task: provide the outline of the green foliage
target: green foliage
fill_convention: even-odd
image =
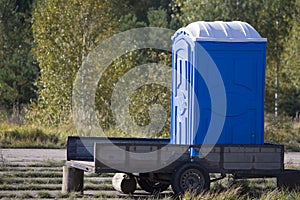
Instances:
[[[276,90],[276,80],[277,66],[278,68],[278,74],[279,86],[278,90],[279,106],[279,113],[282,114],[286,113],[290,115],[295,115],[295,113],[291,114],[290,109],[285,107],[288,103],[285,102],[290,94],[289,94],[291,90],[294,90],[292,84],[286,80],[285,76],[287,67],[290,74],[295,74],[299,73],[299,63],[292,66],[286,64],[286,58],[293,55],[292,51],[288,52],[290,48],[295,49],[297,45],[293,44],[291,46],[291,41],[287,41],[288,38],[295,37],[293,31],[295,23],[299,20],[299,6],[295,6],[297,4],[299,5],[299,0],[292,1],[274,1],[273,3],[272,12],[269,16],[269,22],[265,25],[270,28],[269,32],[266,28],[267,34],[266,35],[269,41],[268,44],[268,55],[267,59],[268,65],[266,76],[266,93],[265,98],[266,102],[265,107],[268,112],[272,112],[274,109],[275,98],[274,97]],[[297,56],[292,59],[296,60],[298,56]],[[298,103],[294,101],[293,103],[296,103],[296,108]],[[276,8],[273,7],[277,4]]]
[[[148,19],[150,28],[151,27],[159,27],[166,28],[168,27],[168,23],[167,14],[166,10],[160,8],[156,10],[150,8],[147,14]]]
[[[34,62],[31,50],[32,46],[31,15],[31,8],[32,0],[24,0],[20,1],[14,0],[1,0],[0,3],[0,97],[0,108],[4,109],[13,114],[14,122],[20,122],[19,115],[23,104],[27,104],[32,99],[36,98],[36,88],[33,83],[37,80],[38,68]]]
[[[76,0],[65,1],[59,0],[51,1],[38,1],[35,9],[33,13],[33,31],[35,46],[34,51],[40,66],[41,72],[41,76],[38,84],[40,88],[38,101],[29,115],[35,123],[50,125],[56,125],[60,123],[67,123],[71,121],[70,115],[71,109],[71,102],[72,86],[77,72],[81,65],[82,61],[91,49],[93,49],[99,41],[113,33],[115,18],[112,12],[113,6],[115,6],[113,1],[97,0],[84,0],[86,1]]]
[[[36,46],[34,51],[41,69],[41,75],[38,84],[40,88],[38,102],[33,104],[26,116],[28,121],[49,126],[72,122],[71,114],[72,86],[77,72],[86,55],[101,41],[115,32],[128,30],[134,28],[149,26],[164,27],[168,27],[169,21],[168,6],[170,1],[125,1],[121,2],[98,0],[88,0],[82,1],[74,0],[66,2],[58,0],[53,1],[38,1],[33,14],[33,33]],[[122,76],[131,69],[139,65],[151,62],[162,63],[170,65],[171,61],[171,57],[170,53],[148,49],[130,52],[115,60],[114,62],[102,76],[99,82],[95,100],[98,117],[101,127],[111,133],[114,128],[115,123],[110,106],[111,102],[111,96],[115,85]],[[132,116],[136,123],[142,126],[150,122],[149,107],[157,103],[162,103],[165,110],[170,111],[170,94],[166,95],[165,88],[161,87],[148,85],[140,89],[134,97],[131,97],[132,101],[130,108]],[[169,121],[165,126],[163,135],[167,135],[169,131]],[[156,40],[160,36],[152,36]],[[164,99],[158,98],[158,96],[164,96]],[[158,99],[157,101],[149,100],[151,99]]]
[[[132,69],[140,65],[148,63],[157,63],[171,66],[171,53],[152,49],[142,49],[126,53],[112,63],[99,80],[95,101],[99,122],[101,126],[104,130],[109,130],[109,134],[115,127],[116,123],[111,110],[111,99],[113,90],[119,79]],[[129,109],[133,121],[140,126],[144,126],[150,123],[150,117],[149,113],[150,107],[155,104],[159,104],[163,106],[164,110],[169,113],[170,111],[170,91],[167,91],[164,87],[153,84],[149,85],[146,85],[138,89],[134,95],[130,97],[131,103]],[[149,22],[148,26],[164,27],[168,27],[167,10],[160,8],[156,9],[150,9],[147,13],[147,20]],[[129,29],[147,26],[147,22],[145,21],[138,21],[136,14],[132,12],[120,18],[120,30],[124,31]],[[155,136],[169,136],[169,131],[170,123],[169,119],[161,132]],[[135,136],[134,133],[122,133],[128,136]],[[152,36],[151,39],[158,40],[160,36]],[[120,130],[117,131],[120,135]]]
[[[147,25],[164,27],[168,26],[167,10],[163,9],[151,9],[146,13],[148,17],[146,21],[138,21],[144,17],[137,15],[137,10],[133,9],[136,5],[126,5],[126,1],[121,3],[119,7],[115,7],[114,1],[110,2],[98,0],[77,1],[77,0],[68,1],[67,9],[64,1],[57,0],[49,2],[39,2],[37,5],[33,15],[33,31],[36,46],[34,50],[41,69],[41,74],[39,84],[40,89],[38,102],[30,110],[27,115],[28,120],[38,124],[55,125],[72,122],[71,115],[72,86],[77,72],[80,67],[83,60],[90,50],[96,47],[98,43],[118,30],[123,31],[133,28],[143,27]],[[163,52],[156,52],[152,50],[142,50],[135,52],[130,52],[115,61],[104,74],[99,81],[97,92],[96,105],[99,120],[102,127],[107,130],[111,130],[115,124],[110,107],[110,101],[113,89],[119,78],[135,66],[149,62],[163,62],[167,59],[170,64],[170,55]],[[139,99],[144,96],[153,95],[149,90],[138,94]],[[143,118],[136,123],[144,124],[145,119]],[[148,107],[146,100],[141,106]],[[119,16],[119,26],[117,26],[116,20]],[[162,91],[163,90],[157,90],[156,95]],[[146,119],[149,114],[145,112]],[[131,12],[124,14],[126,10]],[[137,105],[135,101],[132,105]],[[163,107],[169,107],[168,104]],[[149,9],[143,5],[143,7]],[[132,115],[138,115],[138,113]]]
[[[152,1],[146,0],[123,0],[123,15],[127,13],[130,13],[136,16],[138,21],[141,21],[147,23],[145,24],[149,24],[149,20],[148,13],[149,9],[152,10],[159,10],[159,8],[166,9],[167,13],[167,16],[170,16],[171,9],[170,11],[169,6],[171,0],[150,0]]]
[[[129,30],[133,28],[135,28],[146,27],[146,23],[141,21],[137,21],[137,19],[136,15],[135,15],[131,13],[121,16],[120,20],[119,21],[120,27],[120,31],[124,31]]]
[[[96,95],[98,98],[95,99],[96,108],[98,112],[98,116],[99,122],[102,128],[108,132],[109,136],[115,127],[115,120],[110,107],[112,93],[115,85],[119,80],[119,78],[135,67],[146,63],[157,62],[161,64],[166,64],[170,65],[171,59],[171,55],[166,52],[151,50],[139,50],[125,54],[117,59],[113,63],[102,76],[98,84]],[[130,97],[130,102],[129,108],[131,116],[135,123],[141,126],[144,126],[150,123],[150,117],[149,113],[150,107],[156,104],[161,104],[167,113],[170,113],[170,97],[171,93],[163,86],[152,84],[148,85],[145,85],[137,90],[135,94]],[[170,119],[168,119],[162,131],[155,136],[169,136]],[[134,133],[129,133],[132,137]]]
[[[285,43],[281,61],[280,78],[280,87],[279,106],[286,114],[295,118],[298,111],[299,115],[300,109],[300,60],[300,34],[299,36],[300,28],[300,20],[299,22],[300,14],[300,1],[297,0],[295,8],[296,8],[296,12],[294,13],[294,17],[291,23],[292,27],[289,33],[288,37],[284,38]]]

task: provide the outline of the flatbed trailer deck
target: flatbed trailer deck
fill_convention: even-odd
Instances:
[[[118,172],[131,172],[129,171],[120,171],[115,169],[124,166],[124,169],[131,169],[138,165],[137,161],[126,156],[126,152],[144,153],[156,150],[168,145],[165,151],[156,151],[157,155],[149,158],[149,160],[142,160],[143,164],[151,165],[154,161],[163,163],[168,161],[170,155],[179,159],[172,161],[181,164],[188,161],[200,162],[202,166],[206,168],[211,173],[223,173],[269,175],[273,175],[280,174],[284,168],[283,164],[284,160],[284,150],[283,145],[274,144],[254,145],[215,145],[211,146],[207,145],[176,145],[168,144],[169,139],[125,138],[108,138],[113,143],[107,143],[107,138],[96,137],[91,138],[87,137],[69,137],[68,142],[67,157],[68,165],[75,163],[92,166],[89,171],[100,174],[109,172],[113,173]],[[201,156],[192,158],[190,157],[189,148],[202,148],[211,150],[205,157],[201,158]],[[175,166],[168,167],[157,170],[155,172],[163,172],[168,171]],[[118,152],[111,151],[110,147],[114,145],[120,148]],[[105,165],[103,162],[111,164],[110,166],[117,165],[112,168]],[[167,160],[157,160],[157,158],[164,158]],[[136,171],[142,171],[145,169],[136,169]]]

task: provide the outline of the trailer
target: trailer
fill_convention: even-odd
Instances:
[[[294,171],[284,170],[284,149],[283,145],[274,144],[254,145],[219,145],[211,146],[207,145],[203,146],[199,145],[177,145],[169,144],[169,139],[158,139],[116,138],[108,138],[112,142],[107,144],[107,138],[97,137],[68,137],[66,168],[73,168],[82,173],[69,174],[67,179],[72,182],[76,179],[81,179],[79,186],[72,184],[65,190],[74,191],[81,191],[83,186],[83,172],[87,172],[96,173],[100,175],[105,173],[122,173],[121,177],[117,174],[114,187],[121,192],[129,194],[134,192],[137,182],[142,189],[150,193],[161,192],[165,190],[171,185],[173,191],[177,194],[185,191],[191,189],[201,192],[210,188],[210,183],[224,178],[227,174],[231,174],[238,178],[257,178],[274,177],[278,179],[278,186],[296,184],[286,180],[285,174],[290,174],[294,172],[293,179],[296,180]],[[162,151],[156,151],[156,155],[154,155],[142,160],[138,160],[129,156],[129,152],[138,153],[143,153],[161,149],[167,145],[170,145]],[[192,157],[190,153],[190,148],[202,149],[203,153],[206,149],[210,149],[208,153],[204,158],[201,155]],[[142,173],[134,173],[133,171],[139,172],[145,171],[145,167],[154,168],[164,163],[172,163],[163,168]],[[211,179],[209,174],[219,174],[219,178]],[[118,151],[111,151],[112,147],[117,147]],[[119,170],[120,166],[124,169],[129,169],[124,171]]]
[[[100,175],[104,173],[116,173],[112,180],[114,189],[127,194],[134,193],[137,183],[144,190],[150,193],[161,192],[171,187],[175,194],[181,194],[188,190],[192,190],[198,193],[209,189],[212,182],[222,179],[228,174],[232,174],[236,178],[261,178],[270,177],[277,178],[278,187],[297,187],[300,183],[300,174],[298,170],[287,170],[284,166],[284,146],[279,144],[264,143],[264,83],[265,71],[266,39],[261,37],[249,24],[241,22],[195,22],[177,31],[172,38],[172,64],[173,74],[172,83],[171,124],[170,138],[165,139],[100,137],[82,137],[76,136],[68,137],[67,148],[67,159],[63,179],[63,191],[83,191],[83,172],[89,172],[96,173]],[[218,178],[212,178],[211,174],[218,174]]]

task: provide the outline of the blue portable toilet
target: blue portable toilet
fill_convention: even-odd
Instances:
[[[173,72],[172,76],[171,143],[176,144],[264,144],[264,93],[265,77],[266,55],[266,38],[262,38],[259,34],[252,26],[247,23],[238,21],[228,22],[217,21],[215,22],[208,22],[201,21],[192,23],[185,27],[178,30],[172,38],[172,66]]]

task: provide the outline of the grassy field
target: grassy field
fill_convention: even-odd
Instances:
[[[75,126],[73,125],[65,125],[58,127],[44,127],[32,125],[19,125],[7,123],[0,122],[0,148],[65,148],[66,146],[68,136],[77,136],[79,135]],[[123,132],[118,131],[114,130],[109,130],[105,132],[105,136],[116,137],[125,137],[123,136],[130,137],[127,135]],[[131,137],[139,137],[132,134]]]
[[[40,127],[32,125],[24,125],[20,126],[12,124],[6,123],[0,123],[0,148],[65,148],[66,146],[67,136],[78,135],[75,125],[66,125],[54,128],[44,127]],[[268,116],[267,115],[265,125],[265,142],[271,142],[285,145],[285,151],[300,151],[300,122],[292,122],[290,118],[283,117],[275,119]],[[120,133],[112,130],[105,133],[108,136],[124,136],[124,133]]]
[[[279,117],[275,118],[269,115],[265,115],[265,128],[264,130],[265,142],[270,142],[284,145],[286,151],[300,151],[300,123],[299,121],[291,120],[291,118],[284,116]]]
[[[112,186],[111,181],[112,174],[105,174],[100,177],[95,174],[85,174],[84,181],[84,194],[74,193],[67,194],[61,192],[62,174],[62,168],[64,162],[45,161],[45,162],[25,164],[27,163],[18,164],[6,163],[2,163],[0,166],[0,199],[86,199],[158,199],[174,199],[174,196],[170,189],[166,192],[160,195],[149,195],[139,190],[134,195],[130,196],[121,194],[115,191]],[[218,182],[212,183],[210,191],[199,195],[195,195],[191,192],[188,192],[179,198],[186,200],[194,199],[215,200],[230,200],[243,199],[282,200],[296,200],[300,199],[300,192],[294,191],[282,190],[276,189],[276,179],[258,179],[236,180],[231,177],[233,176],[227,176],[226,178]]]
[[[84,179],[84,194],[76,193],[71,193],[69,194],[61,192],[62,182],[62,167],[65,162],[52,162],[46,161],[44,162],[29,164],[23,163],[19,164],[5,163],[0,164],[0,199],[77,199],[92,199],[96,198],[101,199],[143,199],[154,198],[155,197],[146,194],[137,194],[133,196],[124,195],[116,192],[113,188],[111,182],[112,174],[104,174],[100,177],[95,174],[85,174]],[[169,192],[167,194],[163,194],[160,196],[155,196],[156,199],[170,197]]]
[[[66,145],[67,137],[72,135],[76,135],[76,129],[71,126],[65,126],[57,128],[51,128],[39,127],[32,125],[24,125],[20,126],[12,124],[6,123],[0,123],[0,148],[64,148]]]
[[[26,164],[15,164],[5,163],[0,166],[0,199],[9,199],[13,198],[22,199],[27,199],[56,198],[65,198],[69,199],[80,198],[88,198],[92,196],[88,195],[84,195],[73,193],[69,194],[61,193],[62,175],[62,167],[64,164],[64,162],[48,162],[46,161],[42,163]],[[107,175],[104,177],[100,177],[94,174],[86,174],[84,178],[85,180],[85,184],[84,189],[88,191],[93,194],[93,198],[99,197],[100,195],[105,198],[115,197],[115,195],[108,194],[106,195],[99,191],[112,191],[111,180],[111,175]]]

